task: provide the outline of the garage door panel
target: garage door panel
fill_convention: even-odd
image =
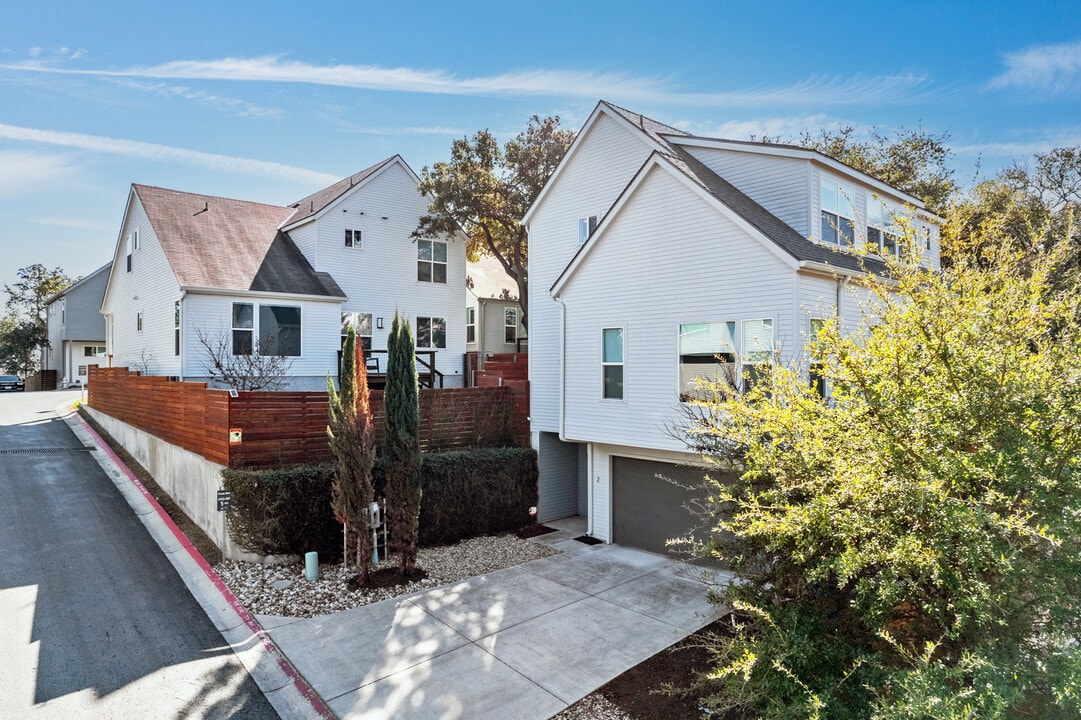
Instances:
[[[612,457],[613,496],[612,505],[613,527],[613,541],[619,544],[660,553],[673,553],[672,549],[665,545],[669,539],[685,535],[700,522],[687,508],[695,501],[703,499],[707,493],[701,486],[706,473],[704,469],[625,457]]]

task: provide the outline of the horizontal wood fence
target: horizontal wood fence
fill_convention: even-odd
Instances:
[[[208,389],[206,383],[174,382],[160,376],[142,376],[125,368],[89,367],[88,400],[90,407],[222,465],[266,468],[331,459],[327,438],[328,398],[326,391],[294,392],[239,392],[233,398],[227,390]],[[506,386],[420,390],[420,442],[423,450],[442,450],[482,446],[528,445],[528,386]],[[384,416],[382,391],[370,392],[378,442],[382,441]],[[230,430],[240,430],[240,444],[230,444]]]

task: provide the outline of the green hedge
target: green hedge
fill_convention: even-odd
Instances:
[[[529,508],[537,504],[538,471],[535,451],[529,448],[482,448],[477,449],[424,454],[422,462],[422,497],[419,524],[419,541],[421,545],[439,545],[477,536],[515,530],[530,523]]]
[[[227,514],[230,537],[241,547],[260,554],[298,554],[314,550],[328,558],[341,558],[341,525],[334,519],[330,504],[334,465],[320,464],[270,470],[226,469],[222,471],[225,489],[232,493],[232,504]]]
[[[484,448],[423,454],[421,471],[423,492],[419,525],[421,546],[446,544],[477,536],[515,530],[530,523],[528,508],[537,504],[538,471],[535,451],[528,448]],[[227,469],[222,472],[225,489],[232,491],[232,503],[228,516],[229,535],[240,547],[262,554],[298,554],[313,550],[328,560],[341,558],[341,525],[335,521],[330,504],[334,465],[322,464],[272,470]],[[373,481],[379,498],[385,485],[382,458],[373,469]]]

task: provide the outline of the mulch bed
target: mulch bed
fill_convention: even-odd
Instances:
[[[367,586],[361,586],[358,581],[358,576],[354,576],[348,581],[347,586],[350,591],[356,591],[362,589],[390,588],[426,579],[429,575],[423,568],[416,568],[411,572],[404,576],[399,571],[397,567],[392,566],[380,568],[369,573],[369,582]]]
[[[517,536],[521,539],[527,539],[540,536],[546,534],[557,531],[556,529],[543,525],[535,524],[517,531]]]

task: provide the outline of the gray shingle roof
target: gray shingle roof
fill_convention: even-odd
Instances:
[[[132,188],[144,209],[179,284],[183,287],[236,291],[261,290],[302,295],[339,297],[345,295],[329,275],[316,272],[290,238],[278,228],[295,213],[296,209],[135,184]]]

